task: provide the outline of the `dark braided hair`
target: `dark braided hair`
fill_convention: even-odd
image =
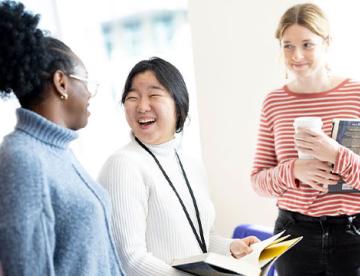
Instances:
[[[73,69],[79,61],[68,46],[59,40],[46,35],[37,27],[40,17],[37,13],[36,15],[26,11],[23,4],[12,1],[4,1],[0,3],[0,97],[4,98],[12,92],[16,95],[22,107],[28,107],[38,104],[46,97],[45,90],[45,86],[51,84],[53,75],[58,70],[62,70],[65,74],[69,74],[73,73]]]

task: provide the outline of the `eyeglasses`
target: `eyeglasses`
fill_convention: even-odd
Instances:
[[[98,91],[99,83],[96,81],[86,78],[73,74],[69,74],[69,78],[70,77],[77,80],[81,81],[85,83],[88,90],[91,95],[91,97],[95,97]]]

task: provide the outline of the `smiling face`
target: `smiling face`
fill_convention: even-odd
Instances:
[[[132,79],[132,81],[130,89],[125,98],[124,104],[127,121],[135,136],[143,142],[145,143],[154,145],[166,142],[174,138],[176,127],[176,109],[174,100],[166,89],[159,82],[152,71],[146,71],[138,74]]]
[[[328,42],[308,29],[295,23],[285,30],[281,39],[281,44],[287,68],[298,78],[313,76],[327,71],[325,68],[326,64],[326,54],[328,46]]]

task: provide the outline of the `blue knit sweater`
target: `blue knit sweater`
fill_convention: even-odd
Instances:
[[[29,275],[29,276],[60,275],[88,276],[97,275],[105,276],[112,275],[123,275],[121,265],[118,259],[110,231],[110,206],[108,196],[101,186],[94,182],[83,169],[74,157],[67,145],[78,136],[74,131],[59,126],[51,122],[34,112],[21,108],[16,111],[18,120],[15,130],[5,138],[0,148],[0,259],[6,276]]]

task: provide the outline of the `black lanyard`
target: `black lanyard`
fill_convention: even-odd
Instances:
[[[203,252],[203,253],[207,253],[206,245],[203,233],[203,230],[201,222],[199,210],[197,206],[196,200],[190,185],[186,174],[180,159],[175,149],[175,153],[179,162],[184,178],[186,183],[193,202],[199,227],[200,236],[199,234],[198,234],[187,210],[181,198],[173,184],[165,171],[159,161],[153,153],[136,137],[135,138],[136,142],[143,148],[151,155],[169,184],[177,197],[182,207],[188,221],[197,240],[199,245]]]

